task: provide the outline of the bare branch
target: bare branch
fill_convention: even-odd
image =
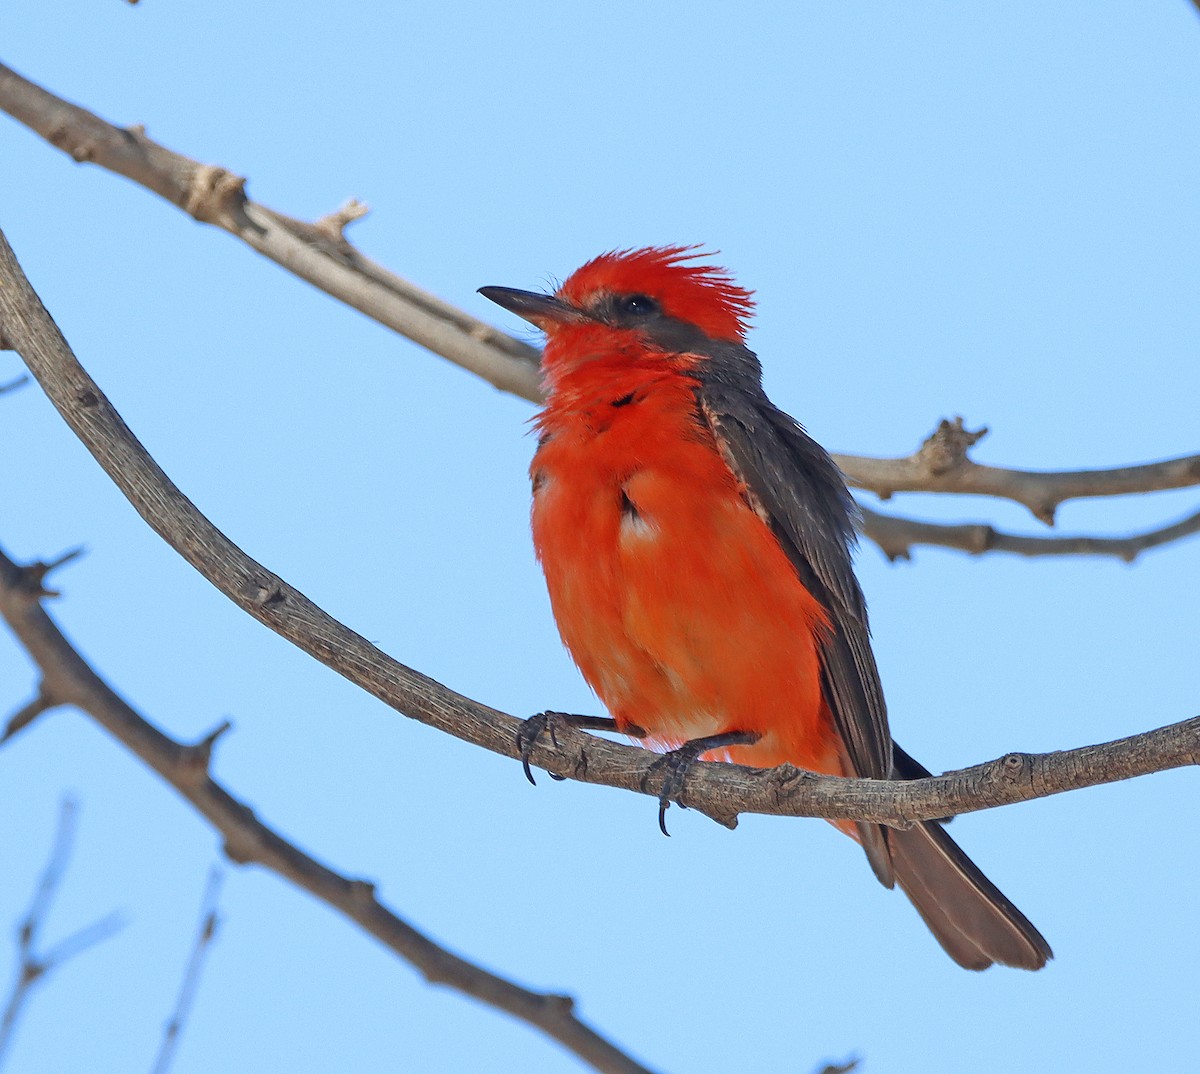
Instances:
[[[921,545],[951,548],[977,555],[989,552],[1005,552],[1031,557],[1054,555],[1090,555],[1111,556],[1132,564],[1142,552],[1177,541],[1200,532],[1200,511],[1169,525],[1122,537],[1070,536],[1044,537],[1004,533],[985,523],[967,524],[943,524],[884,514],[863,507],[863,532],[878,545],[890,560],[910,559],[913,546]]]
[[[1031,471],[978,465],[968,458],[968,451],[988,430],[966,431],[961,416],[952,421],[943,420],[918,451],[907,457],[886,459],[839,455],[834,457],[853,486],[874,492],[886,500],[895,493],[918,491],[982,495],[1012,500],[1026,506],[1038,519],[1052,526],[1057,506],[1069,499],[1115,496],[1188,487],[1200,484],[1200,455],[1185,456],[1144,465],[1097,470],[1065,471]]]
[[[377,900],[372,883],[343,876],[305,853],[255,816],[252,810],[209,776],[197,772],[195,747],[171,739],[119,697],[75,650],[41,606],[38,596],[21,584],[22,570],[0,551],[0,613],[40,668],[54,693],[84,711],[189,801],[224,838],[226,852],[234,862],[259,864],[332,906],[419,970],[430,983],[443,984],[507,1012],[544,1032],[600,1071],[615,1074],[648,1074],[645,1069],[577,1018],[570,997],[530,991],[465,960],[433,942]],[[220,729],[199,744],[215,739]]]
[[[0,64],[0,108],[78,161],[87,161],[129,178],[182,208],[196,219],[219,226],[313,285],[501,389],[535,402],[542,398],[538,376],[539,351],[408,282],[359,253],[344,237],[344,226],[367,210],[354,200],[313,224],[292,219],[247,199],[244,180],[219,167],[202,164],[150,140],[141,126],[122,129],[56,96]],[[903,491],[973,494],[1006,498],[1027,506],[1039,519],[1051,524],[1057,505],[1071,498],[1119,495],[1200,485],[1200,456],[1192,455],[1145,465],[1102,470],[1042,472],[977,465],[967,457],[967,450],[987,431],[967,432],[960,418],[942,423],[915,454],[897,459],[838,454],[834,458],[852,485],[887,498]]]
[[[245,193],[245,180],[215,165],[206,165],[170,150],[147,137],[143,127],[120,128],[40,87],[0,64],[0,108],[79,162],[91,162],[130,179],[168,200],[198,220],[226,230],[289,271],[382,324],[485,379],[498,388],[533,400],[539,396],[537,350],[431,295],[362,255],[339,234],[331,238],[329,216],[315,224],[294,220],[250,200]],[[333,218],[362,215],[357,209],[343,208]]]
[[[473,744],[510,757],[518,757],[517,734],[523,722],[469,699],[392,659],[237,548],[180,491],[151,458],[76,359],[0,237],[0,317],[36,378],[73,430],[149,525],[218,589],[254,618],[399,712]],[[1195,763],[1197,721],[1186,721],[1118,744],[1033,757],[1037,779],[1025,779],[1004,760],[962,774],[906,783],[813,776],[802,779],[783,768],[764,773],[719,763],[695,764],[685,802],[730,827],[742,811],[830,817],[900,824],[1000,805]],[[663,775],[652,770],[655,754],[568,729],[559,732],[554,749],[539,741],[532,752],[532,762],[556,775],[657,795]],[[57,696],[73,698],[48,677]]]
[[[0,395],[6,394],[21,388],[30,383],[30,379],[26,373],[11,381],[0,384]],[[0,336],[0,349],[12,349],[3,347],[3,340]]]
[[[217,911],[218,899],[223,876],[222,870],[214,866],[209,872],[202,900],[199,926],[187,963],[174,1011],[164,1029],[164,1035],[151,1074],[167,1074],[173,1061],[179,1038],[194,1001],[207,951],[214,939],[219,922]]]
[[[4,1062],[17,1024],[34,986],[66,962],[113,935],[124,923],[118,914],[111,914],[60,942],[45,954],[38,954],[38,939],[68,865],[73,845],[77,807],[73,800],[65,797],[61,804],[58,823],[51,851],[28,910],[18,928],[18,964],[16,978],[0,1019],[0,1067]]]

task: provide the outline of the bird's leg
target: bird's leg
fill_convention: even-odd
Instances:
[[[603,717],[573,714],[547,710],[524,720],[516,734],[516,742],[525,775],[531,784],[536,785],[530,765],[530,756],[538,740],[543,734],[548,733],[552,744],[557,749],[556,727],[564,726],[587,731],[615,731],[638,738],[645,737],[646,731],[635,725],[619,726],[616,720],[609,717]],[[552,779],[561,780],[567,778],[548,772]]]
[[[678,799],[684,790],[687,772],[700,755],[711,750],[740,745],[752,745],[762,737],[760,733],[747,731],[731,731],[687,741],[681,746],[664,754],[649,767],[647,774],[662,770],[663,778],[659,793],[659,827],[663,834],[669,836],[665,823],[666,812],[673,800],[681,809],[687,807]]]

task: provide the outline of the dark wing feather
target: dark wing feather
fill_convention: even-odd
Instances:
[[[828,611],[832,629],[823,652],[823,686],[855,775],[888,779],[892,773],[892,745],[879,675],[871,649],[865,601],[853,571],[851,553],[855,540],[854,522],[857,509],[839,470],[828,454],[793,419],[772,404],[755,380],[749,386],[743,377],[731,384],[713,374],[722,368],[711,360],[700,393],[701,408],[728,462],[787,553],[803,583]]]
[[[757,358],[743,346],[717,345],[705,351],[698,397],[702,414],[753,506],[770,526],[805,586],[828,611],[832,629],[822,654],[822,688],[845,746],[851,772],[869,778],[920,778],[930,773],[892,743],[879,677],[871,649],[865,603],[851,564],[856,508],[841,475],[829,455],[788,416],[772,405],[761,389]],[[963,966],[978,970],[996,962],[1027,969],[1039,969],[1052,954],[1047,942],[1027,919],[982,873],[936,822],[923,822],[905,830],[889,830],[874,824],[858,823],[857,832],[876,875],[887,887],[898,881],[946,951]]]
[[[730,347],[711,354],[699,394],[701,409],[732,470],[746,488],[750,501],[768,524],[788,556],[802,582],[828,612],[831,628],[822,651],[822,689],[842,739],[852,774],[870,778],[889,778],[892,774],[892,745],[879,675],[871,649],[865,601],[853,571],[851,553],[855,540],[856,506],[834,461],[793,419],[770,403],[757,380],[757,359],[748,350]],[[858,824],[856,828],[873,869],[883,884],[892,886],[893,876],[886,834],[878,825]]]

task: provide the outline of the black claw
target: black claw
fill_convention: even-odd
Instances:
[[[660,770],[664,772],[659,792],[659,809],[658,820],[660,831],[666,836],[670,836],[665,823],[666,812],[673,802],[681,809],[688,808],[679,799],[685,788],[687,772],[703,752],[733,745],[753,744],[760,737],[752,732],[727,732],[686,742],[681,746],[664,754],[649,767],[647,774]]]
[[[530,783],[536,787],[536,782],[531,768],[530,757],[537,742],[543,734],[547,734],[552,745],[557,749],[559,745],[555,728],[560,720],[569,723],[579,721],[584,727],[597,721],[593,717],[577,717],[551,710],[547,710],[526,719],[516,733],[516,744],[519,751],[524,773]],[[551,779],[562,782],[566,777],[550,772]]]
[[[659,807],[658,822],[660,830],[665,836],[670,837],[665,820],[667,810],[674,803],[684,810],[686,806],[678,800],[685,787],[687,772],[704,748],[703,741],[697,744],[688,743],[665,754],[653,763],[648,772],[663,771],[663,777],[659,792]]]
[[[536,781],[533,774],[530,762],[530,756],[539,738],[549,729],[552,743],[557,746],[553,728],[553,713],[543,712],[526,719],[516,733],[516,746],[519,751],[524,774],[531,785],[536,786]]]
[[[533,775],[530,763],[528,757],[523,754],[521,759],[524,774],[529,783],[536,787],[536,781]]]
[[[588,731],[621,731],[634,737],[644,737],[646,732],[634,724],[620,729],[613,718],[569,714],[548,710],[526,719],[517,730],[515,740],[525,776],[532,785],[536,786],[530,762],[530,758],[538,740],[543,734],[547,734],[552,745],[558,749],[557,726],[562,725]],[[551,772],[547,772],[554,781],[563,781],[568,777]],[[582,772],[586,772],[586,754],[581,759]],[[581,774],[577,766],[576,777]]]

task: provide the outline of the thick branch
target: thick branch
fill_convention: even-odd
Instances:
[[[540,400],[537,350],[431,295],[360,254],[343,236],[346,224],[362,215],[363,207],[353,201],[313,224],[298,221],[249,200],[245,193],[245,180],[213,165],[205,165],[150,140],[141,127],[121,128],[56,96],[0,64],[0,108],[79,162],[90,162],[128,178],[163,197],[201,221],[219,226],[313,285],[501,389],[532,401]],[[1041,520],[1052,523],[1055,508],[1067,499],[1154,491],[1200,485],[1200,456],[1194,455],[1144,465],[1103,470],[1040,472],[978,465],[967,458],[967,450],[982,434],[965,431],[960,419],[942,424],[919,450],[910,456],[886,459],[843,454],[834,457],[853,486],[887,497],[905,491],[975,494],[1005,498],[1024,504]],[[948,547],[961,547],[949,541],[935,541]],[[869,525],[866,536],[878,539]]]
[[[257,818],[251,809],[210,777],[208,763],[213,735],[192,746],[173,740],[139,714],[111,688],[75,650],[41,606],[39,594],[27,584],[23,571],[0,551],[0,613],[40,669],[54,696],[85,711],[187,800],[222,834],[227,854],[236,862],[261,864],[339,911],[419,970],[432,983],[443,984],[511,1014],[540,1029],[601,1072],[616,1074],[650,1073],[574,1016],[571,998],[529,991],[446,950],[405,922],[377,899],[371,883],[343,876],[308,855]]]
[[[209,522],[158,467],[81,366],[25,278],[5,240],[0,235],[0,323],[66,421],[148,524],[219,590],[260,622],[399,712],[476,745],[510,757],[519,756],[515,738],[522,722],[474,701],[393,660],[243,552]],[[698,763],[691,769],[685,803],[732,827],[741,812],[832,817],[900,824],[1009,803],[1195,763],[1197,723],[1193,720],[1135,737],[1116,747],[1091,747],[1030,759],[1037,778],[1019,779],[1005,759],[961,774],[906,783],[760,772],[719,763]],[[532,762],[558,775],[657,795],[663,774],[651,771],[655,754],[562,728],[552,750],[543,740],[532,750]]]

